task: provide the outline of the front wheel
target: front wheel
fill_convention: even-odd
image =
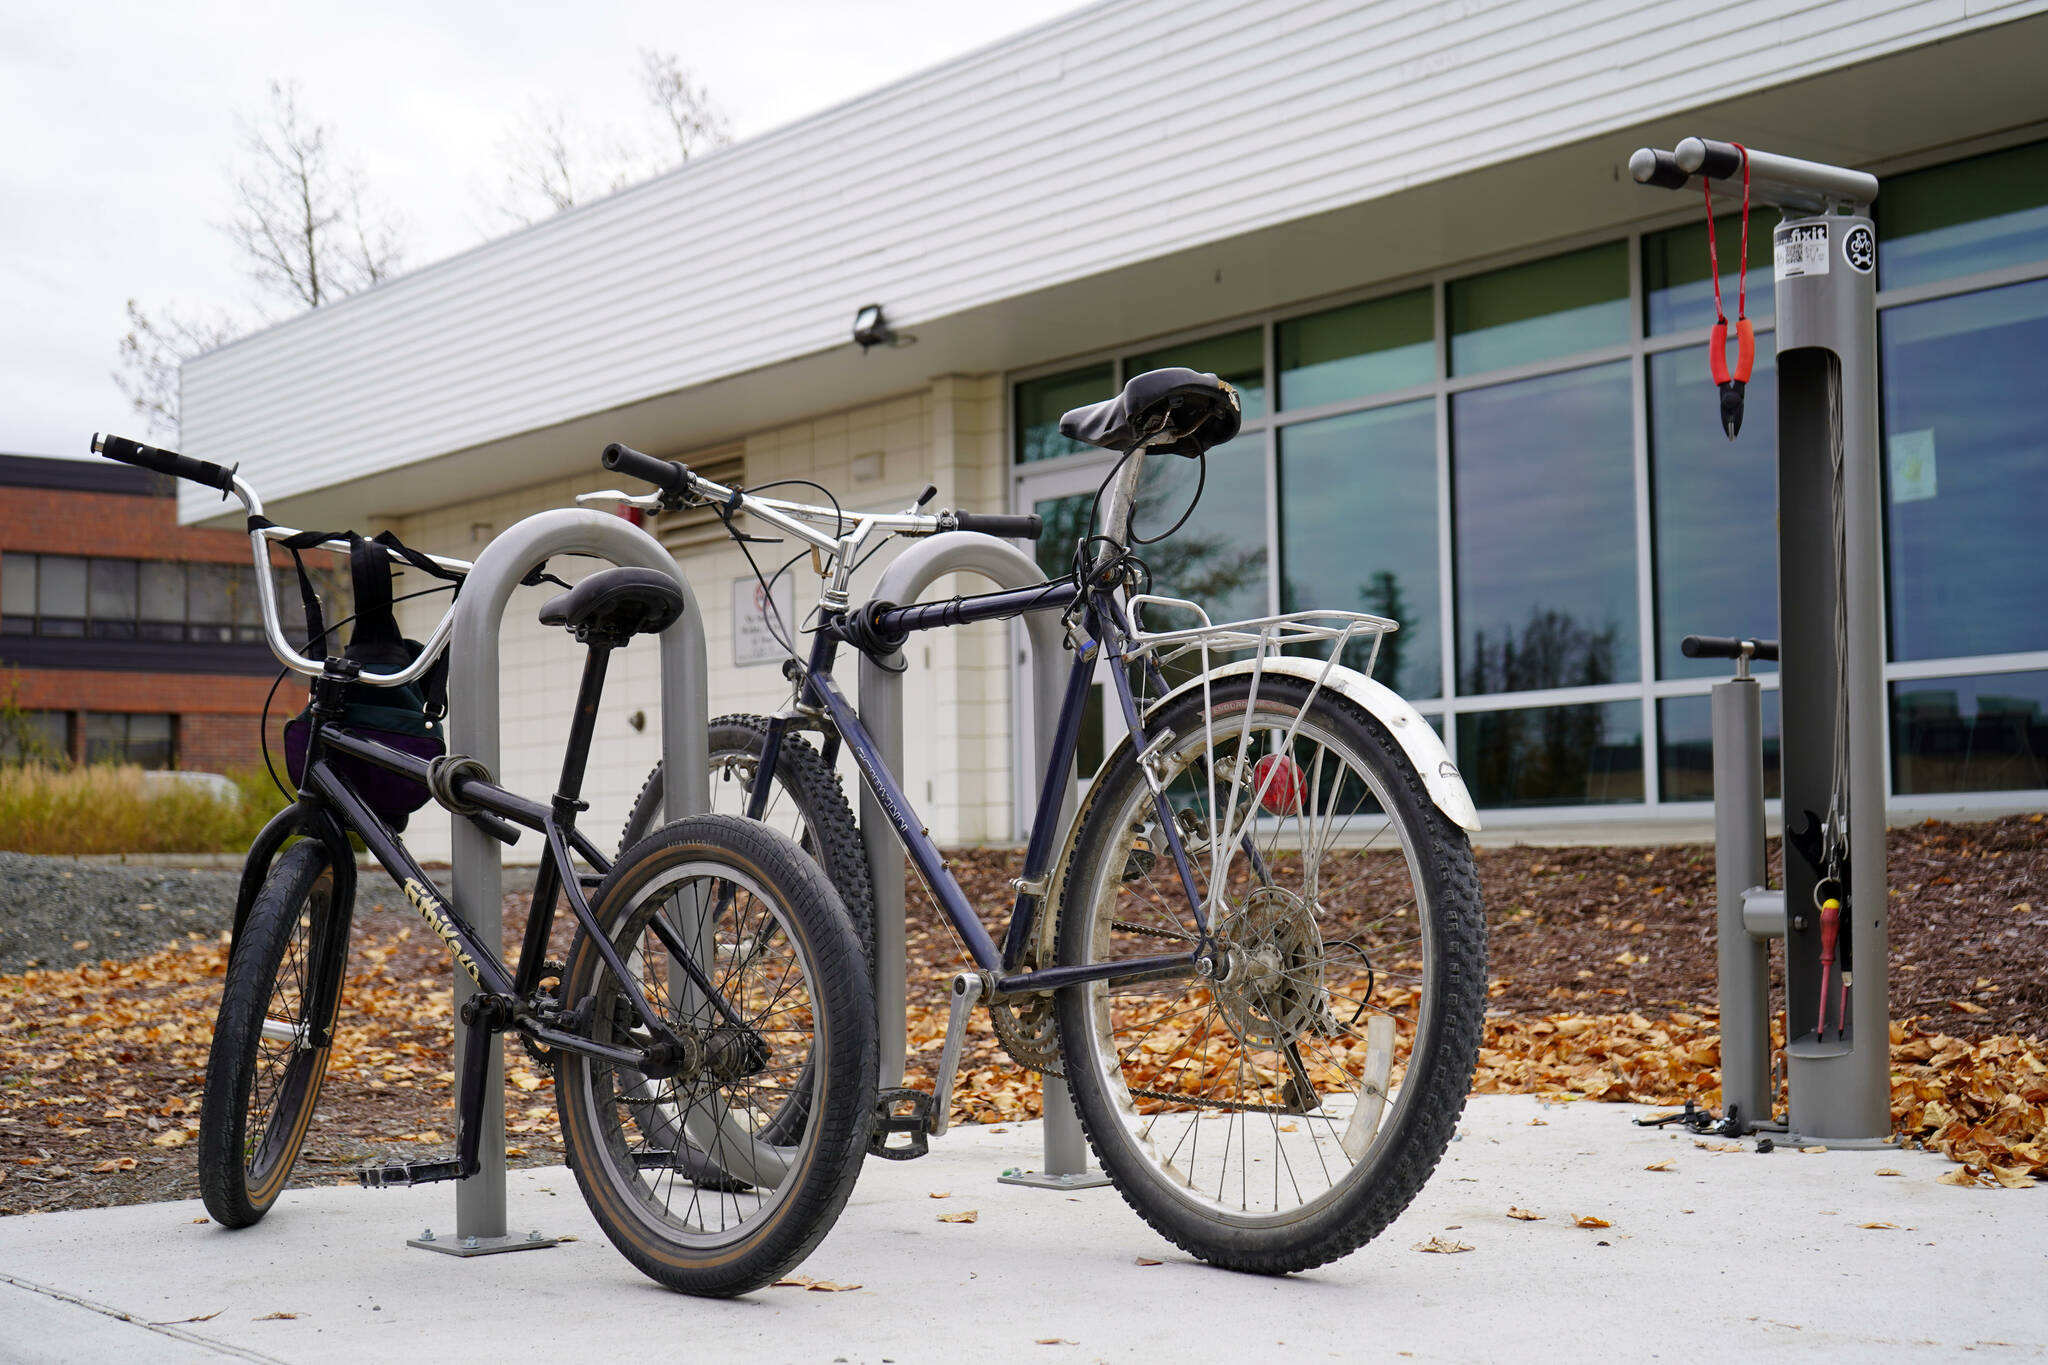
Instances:
[[[1154,768],[1185,849],[1216,953],[1215,976],[1067,987],[1058,1002],[1066,1073],[1098,1160],[1130,1203],[1161,1233],[1192,1254],[1229,1268],[1273,1274],[1305,1269],[1345,1255],[1380,1232],[1415,1196],[1447,1146],[1470,1084],[1483,1022],[1486,932],[1468,839],[1433,805],[1412,765],[1377,720],[1341,697],[1291,677],[1231,678],[1189,692],[1147,719],[1152,736],[1169,735]],[[1195,950],[1198,930],[1144,772],[1128,749],[1093,784],[1061,903],[1059,962],[1077,965]]]
[[[744,1293],[773,1281],[802,1259],[828,1231],[849,1196],[865,1154],[875,1098],[877,1051],[871,988],[859,944],[830,881],[792,841],[757,822],[710,814],[669,823],[624,853],[594,897],[593,913],[641,996],[681,1043],[656,1071],[558,1049],[557,1099],[567,1155],[592,1213],[617,1248],[650,1278],[682,1292],[723,1296]],[[638,1053],[654,1040],[633,999],[588,937],[581,937],[571,956],[563,988],[592,1043]]]
[[[309,838],[293,845],[276,860],[254,901],[231,953],[205,1080],[198,1145],[198,1174],[205,1205],[216,1222],[231,1229],[252,1225],[266,1214],[288,1181],[317,1103],[328,1064],[346,954],[349,907],[337,903],[334,872],[325,845]]]

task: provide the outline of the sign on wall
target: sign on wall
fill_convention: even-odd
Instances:
[[[732,606],[733,636],[733,663],[737,667],[779,663],[789,654],[770,627],[768,611],[770,595],[756,578],[750,576],[734,580]],[[797,622],[794,610],[794,580],[785,574],[773,583],[773,603],[779,615],[776,626],[784,637],[795,641]]]

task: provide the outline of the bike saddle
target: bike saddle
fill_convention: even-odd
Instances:
[[[1182,368],[1163,368],[1133,377],[1116,398],[1064,413],[1058,426],[1063,437],[1086,444],[1122,452],[1137,446],[1193,457],[1236,436],[1241,424],[1241,408],[1235,388],[1213,374]]]
[[[672,578],[664,572],[644,568],[614,567],[594,573],[570,590],[548,600],[538,612],[541,624],[563,626],[585,644],[598,637],[619,645],[635,633],[658,633],[674,623],[685,610],[685,599]]]

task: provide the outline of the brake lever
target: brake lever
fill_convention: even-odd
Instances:
[[[620,490],[602,490],[575,494],[574,501],[580,505],[586,505],[603,502],[614,502],[646,511],[663,511],[663,503],[660,495],[630,495]]]

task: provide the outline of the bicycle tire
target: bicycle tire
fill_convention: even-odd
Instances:
[[[867,959],[872,966],[875,953],[873,893],[867,855],[838,774],[825,763],[815,747],[793,730],[786,730],[779,749],[775,772],[776,790],[772,792],[763,819],[792,838],[824,868],[854,923]],[[753,769],[765,747],[768,717],[735,713],[714,718],[709,725],[709,761],[713,813],[743,814]],[[646,836],[659,823],[664,810],[664,768],[657,761],[642,784],[622,831],[620,852]]]
[[[1341,696],[1294,678],[1238,676],[1213,683],[1206,725],[1202,688],[1190,689],[1148,720],[1150,734],[1172,733],[1157,767],[1182,827],[1199,894],[1208,898],[1218,847],[1230,848],[1210,924],[1228,959],[1216,977],[1065,988],[1058,999],[1065,1073],[1099,1162],[1132,1207],[1169,1241],[1217,1266],[1259,1273],[1296,1272],[1346,1255],[1381,1232],[1413,1199],[1447,1148],[1470,1085],[1483,1025],[1486,943],[1476,871],[1465,833],[1435,808],[1413,766],[1377,720]],[[1078,964],[1194,948],[1186,897],[1157,825],[1145,772],[1128,747],[1092,785],[1061,903],[1059,962]],[[1263,809],[1249,830],[1255,861],[1233,834],[1257,802]]]
[[[618,1250],[644,1274],[673,1290],[707,1296],[735,1296],[772,1282],[810,1253],[845,1207],[865,1155],[875,1099],[877,1048],[871,987],[854,933],[829,879],[794,842],[764,824],[708,814],[665,824],[622,855],[593,899],[595,919],[668,1025],[695,1041],[682,1073],[662,1080],[612,1062],[558,1049],[557,1102],[567,1157],[593,1215]],[[579,935],[563,984],[593,1042],[632,1047],[639,1021],[590,938]],[[669,940],[699,945],[692,961],[767,1048],[757,1055],[747,1034],[714,1009],[670,960]],[[802,1089],[801,1129],[769,1142],[770,1126],[794,1113]]]
[[[345,966],[349,907],[336,904],[334,871],[325,844],[309,838],[293,845],[277,858],[256,897],[231,953],[206,1073],[197,1152],[198,1175],[205,1205],[215,1222],[232,1229],[250,1226],[264,1217],[287,1184],[323,1087],[339,1005],[341,974]],[[310,1018],[324,978],[330,1004],[323,1021]]]

